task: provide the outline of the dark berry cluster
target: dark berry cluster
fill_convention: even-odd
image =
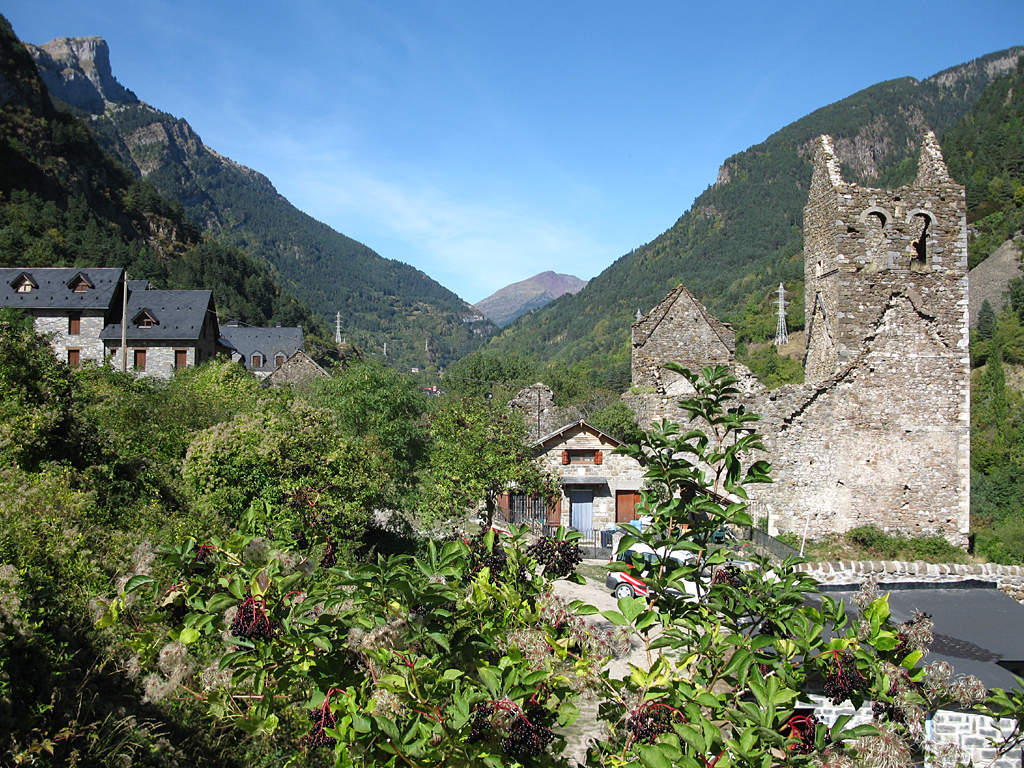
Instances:
[[[486,546],[485,539],[486,531],[465,541],[470,550],[470,572],[473,577],[486,566],[489,570],[490,579],[493,584],[508,582],[515,584],[525,581],[526,575],[525,571],[521,566],[516,573],[506,572],[508,557],[496,534],[490,551]]]
[[[788,748],[800,754],[809,754],[815,750],[815,730],[819,721],[814,714],[806,715],[799,715],[795,714],[782,726],[782,734],[792,739],[796,739],[800,742]]]
[[[649,701],[644,703],[626,722],[626,728],[631,734],[634,741],[645,744],[652,744],[660,734],[672,732],[674,723],[682,723],[684,719],[682,714],[679,710],[667,705]]]
[[[831,651],[832,658],[823,688],[825,695],[836,705],[847,699],[852,699],[855,694],[867,692],[868,688],[867,682],[857,668],[854,654],[848,650],[842,651]]]
[[[582,552],[579,546],[573,542],[546,537],[542,537],[527,549],[527,554],[545,567],[545,573],[560,577],[565,577],[575,573],[576,567],[582,560]]]
[[[336,740],[325,733],[325,729],[332,728],[336,725],[336,718],[330,708],[328,699],[323,705],[312,710],[308,715],[312,725],[309,733],[302,739],[302,743],[308,747],[333,746]]]
[[[328,537],[326,551],[325,552],[321,560],[320,565],[323,568],[330,568],[337,564],[336,550],[334,542]]]
[[[539,704],[531,703],[524,712],[514,718],[508,730],[508,734],[502,741],[502,748],[505,754],[521,762],[542,755],[554,737],[554,732],[546,725],[551,719],[551,713]]]
[[[728,585],[737,588],[741,587],[743,583],[740,569],[736,566],[729,565],[720,567],[714,574],[711,583],[713,585]]]
[[[494,731],[494,727],[492,718],[496,710],[495,706],[490,703],[483,703],[477,705],[474,709],[470,732],[467,738],[467,742],[472,744],[486,740],[492,736]]]
[[[233,636],[251,640],[269,641],[276,635],[276,629],[267,614],[265,601],[261,598],[257,599],[247,592],[246,599],[238,606],[238,610],[230,627],[230,631]]]
[[[767,618],[762,621],[758,634],[783,639],[794,639],[795,636],[791,633],[785,631],[772,620]]]

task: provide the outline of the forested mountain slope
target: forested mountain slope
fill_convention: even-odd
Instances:
[[[790,329],[803,326],[802,215],[811,176],[811,153],[814,139],[823,132],[833,135],[846,179],[870,186],[885,187],[905,183],[915,174],[920,133],[927,127],[941,136],[968,112],[994,78],[1014,70],[1023,47],[988,55],[920,81],[909,77],[880,83],[816,111],[723,163],[717,180],[670,229],[647,244],[618,259],[577,295],[565,296],[509,326],[490,346],[496,351],[569,364],[603,384],[624,388],[629,382],[629,328],[639,310],[646,313],[680,282],[688,286],[713,313],[736,326],[739,340],[763,340],[775,330],[773,291],[784,281],[790,301]]]
[[[64,38],[30,49],[47,86],[63,103],[92,116],[88,124],[103,146],[136,174],[169,198],[179,201],[191,218],[221,242],[240,248],[271,266],[277,278],[331,325],[340,311],[343,332],[349,341],[371,353],[380,351],[387,341],[388,359],[410,365],[444,365],[471,352],[497,328],[480,313],[424,273],[404,263],[380,257],[376,252],[302,213],[281,196],[266,177],[219,154],[207,147],[187,122],[149,106],[119,84],[110,71],[107,44],[99,38]]]
[[[259,326],[271,323],[315,325],[313,317],[307,308],[278,288],[267,269],[239,251],[204,239],[180,206],[161,197],[150,184],[138,180],[101,150],[81,119],[56,111],[31,59],[6,20],[0,17],[0,184],[0,265],[15,267],[125,267],[133,278],[148,279],[158,288],[212,288],[221,315]]]

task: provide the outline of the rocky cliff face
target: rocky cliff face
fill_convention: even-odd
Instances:
[[[122,104],[134,104],[139,102],[135,94],[121,85],[112,74],[108,47],[106,41],[98,37],[59,38],[40,46],[25,44],[50,94],[70,105],[93,114],[103,114],[107,105]]]

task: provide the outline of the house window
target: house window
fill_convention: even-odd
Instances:
[[[134,349],[134,368],[140,371],[144,371],[146,367],[146,349]]]
[[[275,362],[276,367],[279,368],[282,366],[285,361],[285,355],[280,353],[276,355]]]
[[[254,369],[263,367],[264,362],[264,358],[261,353],[256,353],[252,355],[252,368]]]
[[[72,286],[73,292],[78,293],[86,293],[89,289],[89,285],[84,280],[80,279]]]
[[[68,319],[68,335],[80,335],[81,331],[81,315],[70,315]]]
[[[175,350],[174,366],[176,370],[187,367],[188,350]]]
[[[149,317],[144,317],[138,322],[138,327],[143,328],[149,328],[153,327],[154,323],[153,319]]]
[[[67,352],[67,362],[69,366],[73,367],[79,365],[80,361],[80,350],[76,349],[69,349]]]
[[[33,287],[32,284],[27,281],[24,281],[19,284],[16,289],[18,293],[30,293]]]
[[[586,450],[573,449],[562,451],[562,465],[576,464],[587,465],[599,465],[603,463],[603,459],[602,452],[598,450]]]

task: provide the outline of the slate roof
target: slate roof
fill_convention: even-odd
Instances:
[[[129,342],[137,343],[149,340],[172,341],[195,341],[201,337],[205,319],[208,311],[215,312],[211,290],[134,290],[129,293],[127,312],[128,321],[127,338]],[[119,341],[121,337],[121,324],[118,316],[117,321],[106,325],[100,335],[103,340]],[[139,327],[131,321],[144,312],[155,318],[156,324],[148,328]]]
[[[303,327],[279,327],[261,328],[230,325],[223,325],[219,328],[221,344],[242,357],[245,368],[263,372],[273,371],[277,367],[275,358],[279,354],[283,354],[286,360],[299,351],[304,349]],[[255,352],[264,355],[264,365],[255,369],[251,368],[252,356]]]
[[[2,268],[0,272],[0,306],[9,306],[29,311],[40,310],[83,311],[94,310],[105,311],[113,304],[122,273],[120,268]],[[23,273],[38,287],[26,293],[18,293],[13,286]],[[75,293],[68,285],[80,274],[94,287],[82,293]]]
[[[1008,690],[1019,686],[1009,669],[1014,669],[1019,675],[1024,664],[1024,606],[988,582],[967,581],[941,586],[908,583],[878,584],[882,593],[890,592],[889,602],[893,621],[899,623],[912,618],[915,610],[930,614],[934,623],[933,640],[930,651],[921,661],[926,664],[938,661],[950,663],[956,674],[975,675],[990,689],[998,687]],[[834,599],[843,599],[850,607],[856,590],[822,584],[820,590]]]

